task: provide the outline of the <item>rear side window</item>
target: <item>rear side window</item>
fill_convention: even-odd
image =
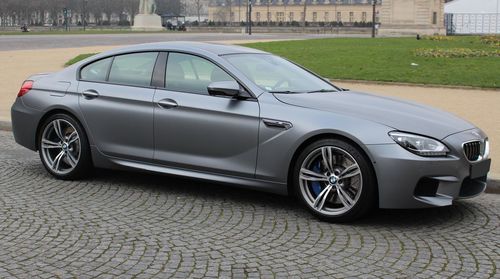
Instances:
[[[128,85],[143,86],[151,86],[152,75],[158,54],[157,52],[148,52],[146,53],[138,53],[116,56],[111,67],[109,78],[109,82]]]
[[[112,58],[108,58],[106,59],[100,60],[86,66],[81,70],[81,74],[80,76],[82,80],[89,81],[99,81],[101,82],[106,81],[107,76],[109,68],[111,64]]]
[[[210,83],[221,81],[235,81],[233,78],[215,64],[203,58],[196,56],[187,54],[175,53],[169,53],[166,71],[166,90],[209,95],[207,88]]]

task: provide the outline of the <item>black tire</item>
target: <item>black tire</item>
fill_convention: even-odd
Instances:
[[[337,139],[323,139],[315,142],[304,148],[297,158],[293,168],[292,179],[294,193],[304,206],[317,217],[322,220],[330,222],[347,222],[355,220],[365,215],[375,206],[377,198],[377,189],[376,178],[371,164],[364,154],[354,145],[345,141]],[[361,173],[361,178],[359,179],[362,183],[361,192],[354,205],[347,211],[341,214],[333,216],[330,214],[324,214],[317,210],[307,201],[308,197],[301,189],[301,185],[300,172],[307,157],[314,152],[323,147],[332,147],[341,149],[349,154],[356,161]],[[307,185],[312,182],[303,182],[303,185]],[[323,182],[327,184],[330,182]]]
[[[37,137],[37,144],[39,151],[39,157],[46,170],[57,179],[66,180],[78,180],[89,176],[93,170],[93,166],[90,148],[87,136],[82,126],[78,121],[68,114],[59,113],[49,116],[43,123],[39,130]],[[76,131],[79,138],[79,158],[76,164],[71,171],[62,174],[60,173],[56,173],[48,164],[44,156],[42,149],[42,140],[45,129],[55,120],[68,121]]]

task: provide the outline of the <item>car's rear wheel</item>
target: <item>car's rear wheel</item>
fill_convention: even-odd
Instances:
[[[63,114],[55,114],[46,119],[42,126],[41,131],[38,137],[39,155],[44,166],[48,172],[57,178],[62,179],[79,179],[89,174],[92,169],[92,165],[89,144],[85,132],[79,123],[69,115]]]
[[[305,148],[298,157],[293,172],[293,184],[295,192],[308,209],[321,219],[334,222],[351,221],[364,215],[373,207],[376,196],[376,185],[374,173],[369,162],[355,146],[345,141],[334,139],[324,139],[313,143]]]

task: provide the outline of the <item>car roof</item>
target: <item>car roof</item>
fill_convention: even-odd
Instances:
[[[267,52],[265,52],[255,49],[240,46],[219,44],[213,43],[191,42],[163,42],[134,45],[114,50],[109,51],[108,54],[117,52],[138,51],[162,50],[169,51],[179,51],[202,52],[209,52],[216,55],[236,54],[245,53],[258,53],[262,54]]]

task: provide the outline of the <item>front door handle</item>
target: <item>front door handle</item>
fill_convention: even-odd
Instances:
[[[87,90],[82,93],[83,95],[84,96],[89,99],[97,98],[99,95],[99,93],[95,90],[90,89],[92,90]]]
[[[178,107],[178,106],[177,102],[171,99],[163,99],[158,102],[158,105],[163,108],[168,109]]]

